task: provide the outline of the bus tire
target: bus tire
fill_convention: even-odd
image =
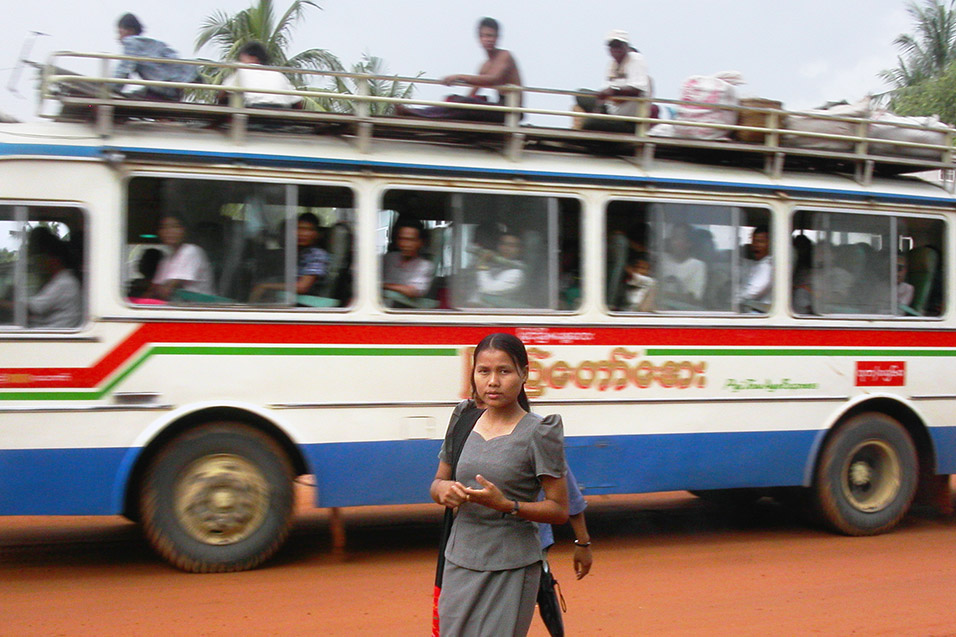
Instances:
[[[147,468],[140,493],[143,530],[151,545],[168,562],[185,571],[206,573],[239,571],[254,568],[272,556],[286,539],[291,525],[294,506],[293,473],[289,460],[276,442],[260,431],[242,423],[216,422],[189,431],[169,442],[152,460]]]
[[[873,535],[889,531],[905,516],[914,498],[918,477],[918,462],[915,447],[909,435],[898,421],[881,413],[863,413],[851,418],[836,430],[822,452],[816,469],[813,492],[815,509],[825,523],[839,532],[852,536]]]

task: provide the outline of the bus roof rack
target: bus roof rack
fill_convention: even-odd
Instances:
[[[570,104],[580,92],[544,88],[509,86],[497,88],[505,97],[505,104],[455,104],[453,108],[479,112],[485,117],[497,114],[500,123],[386,115],[395,105],[448,106],[448,102],[373,95],[370,87],[376,82],[398,82],[416,85],[439,84],[437,80],[415,77],[389,76],[257,66],[326,82],[348,80],[356,86],[353,95],[313,88],[288,91],[255,91],[302,97],[305,109],[251,108],[243,105],[243,89],[212,84],[164,82],[110,77],[109,67],[119,59],[195,65],[206,70],[245,68],[249,65],[193,60],[162,60],[96,53],[56,52],[42,70],[41,113],[46,100],[59,102],[59,112],[48,116],[60,121],[91,121],[100,135],[109,137],[117,124],[130,120],[153,121],[161,126],[173,121],[224,130],[236,144],[245,144],[248,130],[348,135],[362,153],[374,153],[374,138],[410,139],[496,148],[513,161],[520,161],[524,149],[632,156],[646,169],[658,158],[677,159],[694,162],[754,165],[773,177],[780,177],[785,169],[852,173],[858,182],[868,186],[875,174],[897,174],[953,169],[954,129],[943,125],[926,126],[896,118],[847,117],[819,111],[793,111],[749,105],[720,105],[656,98],[638,98],[637,117],[522,107],[522,97],[534,95],[563,95]],[[161,101],[126,97],[119,89],[124,85],[182,89],[187,101]],[[651,118],[654,104],[670,110],[705,109],[717,116],[693,120]],[[632,124],[634,133],[591,130],[587,120]],[[97,60],[101,71],[95,75],[73,74],[61,65]],[[522,124],[523,117],[532,116],[555,125]],[[741,125],[741,114],[760,125]],[[659,124],[671,125],[664,135]]]

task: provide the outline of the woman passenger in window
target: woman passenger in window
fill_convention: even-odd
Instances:
[[[517,304],[520,300],[519,296],[522,290],[525,279],[525,265],[520,259],[522,247],[521,239],[515,234],[505,232],[500,235],[496,251],[482,250],[478,258],[476,269],[477,297],[475,301],[480,304],[488,304],[498,308]]]
[[[673,301],[698,305],[702,302],[707,280],[706,268],[702,260],[692,257],[691,229],[688,223],[678,223],[672,229],[669,239],[669,250],[660,259],[660,276],[661,296]],[[677,304],[670,309],[684,309]]]
[[[159,221],[158,236],[168,251],[158,266],[147,296],[168,301],[177,289],[204,294],[213,294],[212,281],[212,273],[206,254],[199,246],[185,242],[186,228],[182,218],[174,214],[164,214]]]

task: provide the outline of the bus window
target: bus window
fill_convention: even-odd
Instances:
[[[84,316],[83,265],[83,213],[75,208],[37,205],[0,205],[0,329],[30,329],[43,330],[77,328],[82,325]]]
[[[801,315],[940,316],[943,308],[943,249],[944,226],[942,221],[925,218],[802,210],[795,215],[792,242],[793,276],[791,302],[794,313]]]
[[[767,313],[771,306],[773,260],[770,248],[769,211],[761,208],[680,203],[652,203],[632,201],[611,201],[607,208],[607,242],[606,301],[610,310],[624,312],[704,312]]]
[[[550,197],[426,191],[392,190],[385,194],[379,216],[379,251],[381,262],[383,305],[397,309],[481,311],[572,310],[579,306],[580,204],[576,199]]]
[[[125,295],[135,304],[250,306],[269,308],[307,307],[322,308],[342,307],[351,303],[352,230],[354,223],[353,198],[348,188],[238,181],[136,177],[129,182],[127,253]]]

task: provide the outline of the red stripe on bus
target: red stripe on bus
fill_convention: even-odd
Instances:
[[[407,345],[438,346],[466,346],[475,344],[489,332],[500,331],[519,334],[529,346],[585,345],[592,346],[666,347],[838,347],[873,348],[883,347],[956,348],[956,331],[937,329],[881,329],[741,327],[608,327],[466,326],[444,325],[357,324],[191,323],[148,323],[142,325],[91,367],[81,368],[38,367],[22,368],[0,368],[0,386],[8,388],[93,388],[136,356],[137,352],[152,344],[204,344],[337,345],[388,346]],[[18,382],[17,376],[39,378],[35,381]]]

